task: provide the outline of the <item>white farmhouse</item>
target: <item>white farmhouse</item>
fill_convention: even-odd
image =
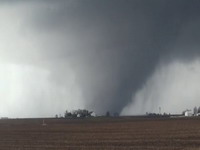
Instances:
[[[92,112],[91,115],[92,117],[96,117],[96,113],[94,112]]]
[[[190,111],[192,110],[188,110],[188,109],[184,111],[183,110],[183,115],[187,117],[192,116],[192,113]]]

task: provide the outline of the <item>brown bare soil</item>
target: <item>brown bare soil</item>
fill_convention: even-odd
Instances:
[[[76,119],[45,119],[46,126],[42,126],[43,119],[14,119],[0,120],[0,149],[5,150],[133,150],[183,150],[181,149],[190,150],[200,150],[200,118],[167,118],[145,118],[123,117],[117,118],[98,118]]]

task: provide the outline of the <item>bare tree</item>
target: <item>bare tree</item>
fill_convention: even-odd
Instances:
[[[198,110],[196,106],[195,106],[193,110],[194,116],[197,116]]]
[[[198,113],[200,113],[200,106],[198,109]]]
[[[109,117],[110,116],[110,112],[108,110],[106,113],[106,117]]]

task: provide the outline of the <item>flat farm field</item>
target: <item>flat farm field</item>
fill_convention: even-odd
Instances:
[[[10,119],[0,120],[0,149],[5,150],[200,150],[200,118],[197,117],[193,118],[143,118],[126,117],[110,118],[96,117],[98,118],[74,119],[45,119],[46,126],[42,126],[43,119]]]

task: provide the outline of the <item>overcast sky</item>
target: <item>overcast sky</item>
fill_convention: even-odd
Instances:
[[[106,111],[117,112],[123,115],[129,115],[144,114],[147,112],[158,112],[158,108],[161,107],[163,112],[172,113],[180,113],[185,109],[191,109],[196,106],[200,106],[200,28],[200,1],[194,0],[109,0],[55,0],[50,1],[40,0],[25,1],[21,0],[11,1],[0,1],[0,116],[17,117],[50,117],[56,114],[63,114],[65,110],[81,109],[85,108],[94,111],[98,114],[105,114]]]

